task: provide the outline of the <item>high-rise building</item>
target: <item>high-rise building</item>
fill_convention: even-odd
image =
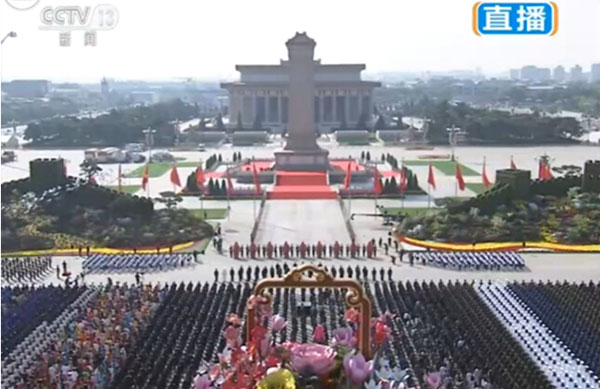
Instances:
[[[31,98],[38,98],[45,97],[49,93],[50,89],[50,82],[47,80],[14,80],[8,83],[2,83],[2,89],[7,92],[10,97]]]
[[[561,64],[553,69],[553,79],[558,82],[561,82],[565,80],[566,78],[566,72],[563,66]]]
[[[533,65],[529,65],[521,68],[520,75],[521,80],[529,81],[533,82],[546,81],[551,79],[551,72],[549,68],[539,68]]]
[[[571,68],[570,73],[570,81],[573,82],[577,82],[582,81],[584,80],[582,68],[580,65],[576,65]]]
[[[110,92],[109,87],[108,80],[105,78],[104,77],[101,81],[101,94],[103,97],[104,98],[108,98],[109,92]]]
[[[590,78],[591,82],[595,82],[600,81],[600,63],[596,63],[591,65],[591,74]]]

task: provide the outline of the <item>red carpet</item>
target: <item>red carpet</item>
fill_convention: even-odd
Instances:
[[[298,172],[278,171],[276,177],[276,184],[268,194],[268,199],[337,199],[337,194],[327,184],[327,172]]]
[[[330,163],[333,166],[338,170],[347,171],[348,165],[349,162],[351,165],[351,171],[365,171],[364,166],[361,165],[354,160],[346,159],[348,160],[331,160]]]

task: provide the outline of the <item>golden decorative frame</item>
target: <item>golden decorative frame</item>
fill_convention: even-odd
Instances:
[[[367,297],[362,286],[358,281],[348,278],[335,279],[327,272],[322,268],[310,264],[306,264],[293,269],[282,278],[269,278],[258,282],[253,291],[253,296],[266,298],[268,304],[272,304],[272,296],[268,293],[267,289],[274,288],[288,288],[292,289],[297,288],[309,288],[313,289],[317,288],[340,289],[344,288],[348,289],[345,298],[346,304],[351,307],[355,307],[359,309],[361,319],[357,334],[358,340],[358,348],[367,359],[371,359],[370,346],[370,338],[371,302]],[[255,308],[251,309],[247,307],[247,342],[250,342],[252,330],[256,324]],[[314,272],[314,278],[304,278],[304,272]]]

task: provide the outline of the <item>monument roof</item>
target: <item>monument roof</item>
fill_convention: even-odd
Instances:
[[[308,36],[305,31],[301,33],[297,32],[296,32],[295,36],[289,39],[286,43],[287,46],[292,45],[312,45],[312,46],[316,45],[316,41]]]

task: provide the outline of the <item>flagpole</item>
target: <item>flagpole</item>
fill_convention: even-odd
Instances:
[[[428,208],[430,208],[431,202],[431,185],[432,184],[428,183]]]
[[[404,183],[406,179],[406,172],[404,169],[404,157],[402,157],[401,172],[400,178],[401,198],[401,206],[403,210],[404,208],[404,203],[405,193],[406,187],[405,189]]]
[[[122,181],[121,177],[122,171],[122,166],[123,165],[119,164],[118,169],[118,188],[119,192],[122,192]]]

